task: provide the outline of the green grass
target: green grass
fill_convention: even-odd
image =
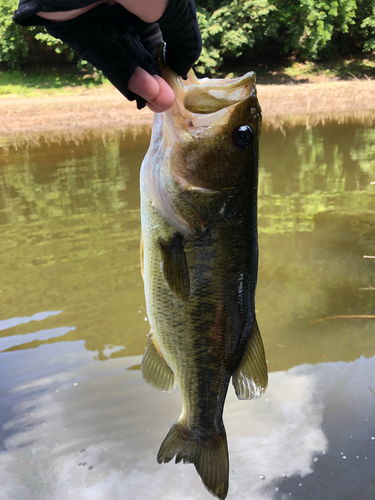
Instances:
[[[375,57],[367,58],[342,59],[325,63],[307,62],[303,63],[294,61],[292,59],[284,61],[283,64],[265,61],[260,63],[250,61],[232,64],[216,75],[217,77],[224,76],[229,73],[233,76],[241,75],[250,70],[256,70],[258,83],[285,83],[314,81],[318,77],[324,77],[332,79],[375,78]],[[91,89],[97,87],[112,85],[107,80],[98,75],[92,75],[75,67],[57,68],[27,71],[0,71],[0,97],[20,96],[33,97],[52,94],[65,95],[74,94],[81,89]]]
[[[291,77],[299,77],[320,75],[333,78],[348,79],[353,78],[371,78],[375,77],[375,62],[368,59],[344,59],[326,63],[321,63],[307,62],[303,64],[299,63],[294,63],[290,66],[285,68],[285,74]]]
[[[339,80],[375,78],[375,58],[367,58],[339,59],[334,61],[324,62],[298,62],[291,60],[285,61],[283,65],[270,63],[262,63],[255,67],[259,83],[275,83],[306,82],[313,81],[320,77]]]
[[[50,71],[44,70],[34,71],[0,71],[0,97],[8,97],[12,95],[21,96],[35,96],[43,94],[72,94],[76,92],[78,88],[84,88],[89,89],[103,85],[110,85],[106,79],[91,75],[75,68],[64,68],[60,69],[52,68]]]

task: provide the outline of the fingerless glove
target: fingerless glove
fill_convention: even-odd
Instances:
[[[20,0],[19,8],[14,15],[14,21],[22,25],[44,25],[48,33],[69,45],[79,56],[92,64],[103,73],[120,92],[129,100],[136,100],[138,109],[145,107],[145,100],[127,89],[129,80],[138,65],[152,75],[160,73],[156,60],[157,49],[164,39],[166,43],[166,59],[173,70],[183,78],[187,78],[187,73],[198,58],[203,47],[196,15],[194,0],[170,0],[164,13],[157,23],[146,23],[128,11],[119,4],[112,5],[102,4],[71,20],[60,22],[51,21],[36,15],[41,10],[47,12],[70,10],[92,4],[96,0]]]
[[[198,59],[202,49],[202,42],[198,22],[196,16],[196,12],[194,0],[170,0],[164,13],[158,21],[166,46],[166,60],[174,71],[185,79],[187,78],[187,73]]]
[[[143,108],[146,103],[144,99],[128,90],[129,79],[138,65],[151,74],[161,74],[153,56],[146,50],[145,46],[157,45],[163,41],[158,25],[145,23],[119,5],[110,6],[103,4],[70,21],[45,23],[46,30],[53,36],[59,38],[70,46],[81,58],[86,60],[102,71],[105,77],[129,100],[136,100],[138,109]]]

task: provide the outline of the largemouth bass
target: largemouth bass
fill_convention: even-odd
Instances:
[[[214,495],[221,499],[227,496],[229,465],[226,434],[222,416],[227,389],[231,378],[238,399],[253,399],[261,396],[267,387],[267,370],[263,345],[256,321],[254,302],[258,267],[257,208],[258,151],[261,120],[261,112],[256,95],[255,76],[252,72],[233,80],[197,79],[192,70],[186,83],[181,82],[171,69],[163,68],[163,76],[175,91],[176,101],[171,110],[155,115],[150,146],[141,167],[141,209],[143,244],[143,274],[148,317],[151,329],[142,364],[143,377],[151,385],[164,391],[171,391],[177,383],[180,388],[183,406],[179,420],[171,427],[156,456],[159,463],[168,462],[176,455],[176,462],[193,463],[205,486]]]

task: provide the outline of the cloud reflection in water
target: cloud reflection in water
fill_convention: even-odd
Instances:
[[[167,431],[180,412],[179,393],[165,394],[148,387],[142,380],[140,372],[125,369],[140,362],[140,357],[112,359],[103,363],[93,362],[79,342],[75,359],[71,357],[72,346],[67,342],[59,345],[46,345],[34,350],[34,354],[54,365],[54,375],[39,373],[40,382],[20,391],[14,386],[3,400],[12,410],[2,429],[8,431],[3,441],[4,452],[0,453],[0,498],[6,500],[33,498],[40,500],[59,500],[67,498],[78,500],[115,500],[120,499],[149,500],[203,500],[213,498],[206,491],[192,466],[156,463],[156,453]],[[374,385],[375,358],[367,359],[363,357],[353,362],[307,364],[270,374],[269,390],[261,400],[250,402],[238,401],[231,386],[225,412],[230,458],[230,487],[228,499],[283,500],[373,499],[375,451],[374,430],[375,399],[368,386]]]

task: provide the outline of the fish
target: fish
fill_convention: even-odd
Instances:
[[[168,392],[179,386],[182,402],[182,411],[161,445],[156,459],[160,463],[174,461],[194,464],[203,484],[211,494],[223,500],[227,497],[229,483],[229,458],[223,411],[227,391],[231,380],[238,398],[246,400],[258,398],[266,391],[268,379],[265,351],[255,315],[255,296],[258,266],[257,198],[259,145],[261,125],[261,110],[257,97],[254,71],[233,79],[198,79],[191,69],[186,81],[181,80],[165,63],[161,74],[174,91],[176,99],[172,108],[162,113],[155,113],[149,149],[142,163],[140,175],[142,240],[141,247],[141,263],[150,332],[141,366],[143,378],[153,387]]]

